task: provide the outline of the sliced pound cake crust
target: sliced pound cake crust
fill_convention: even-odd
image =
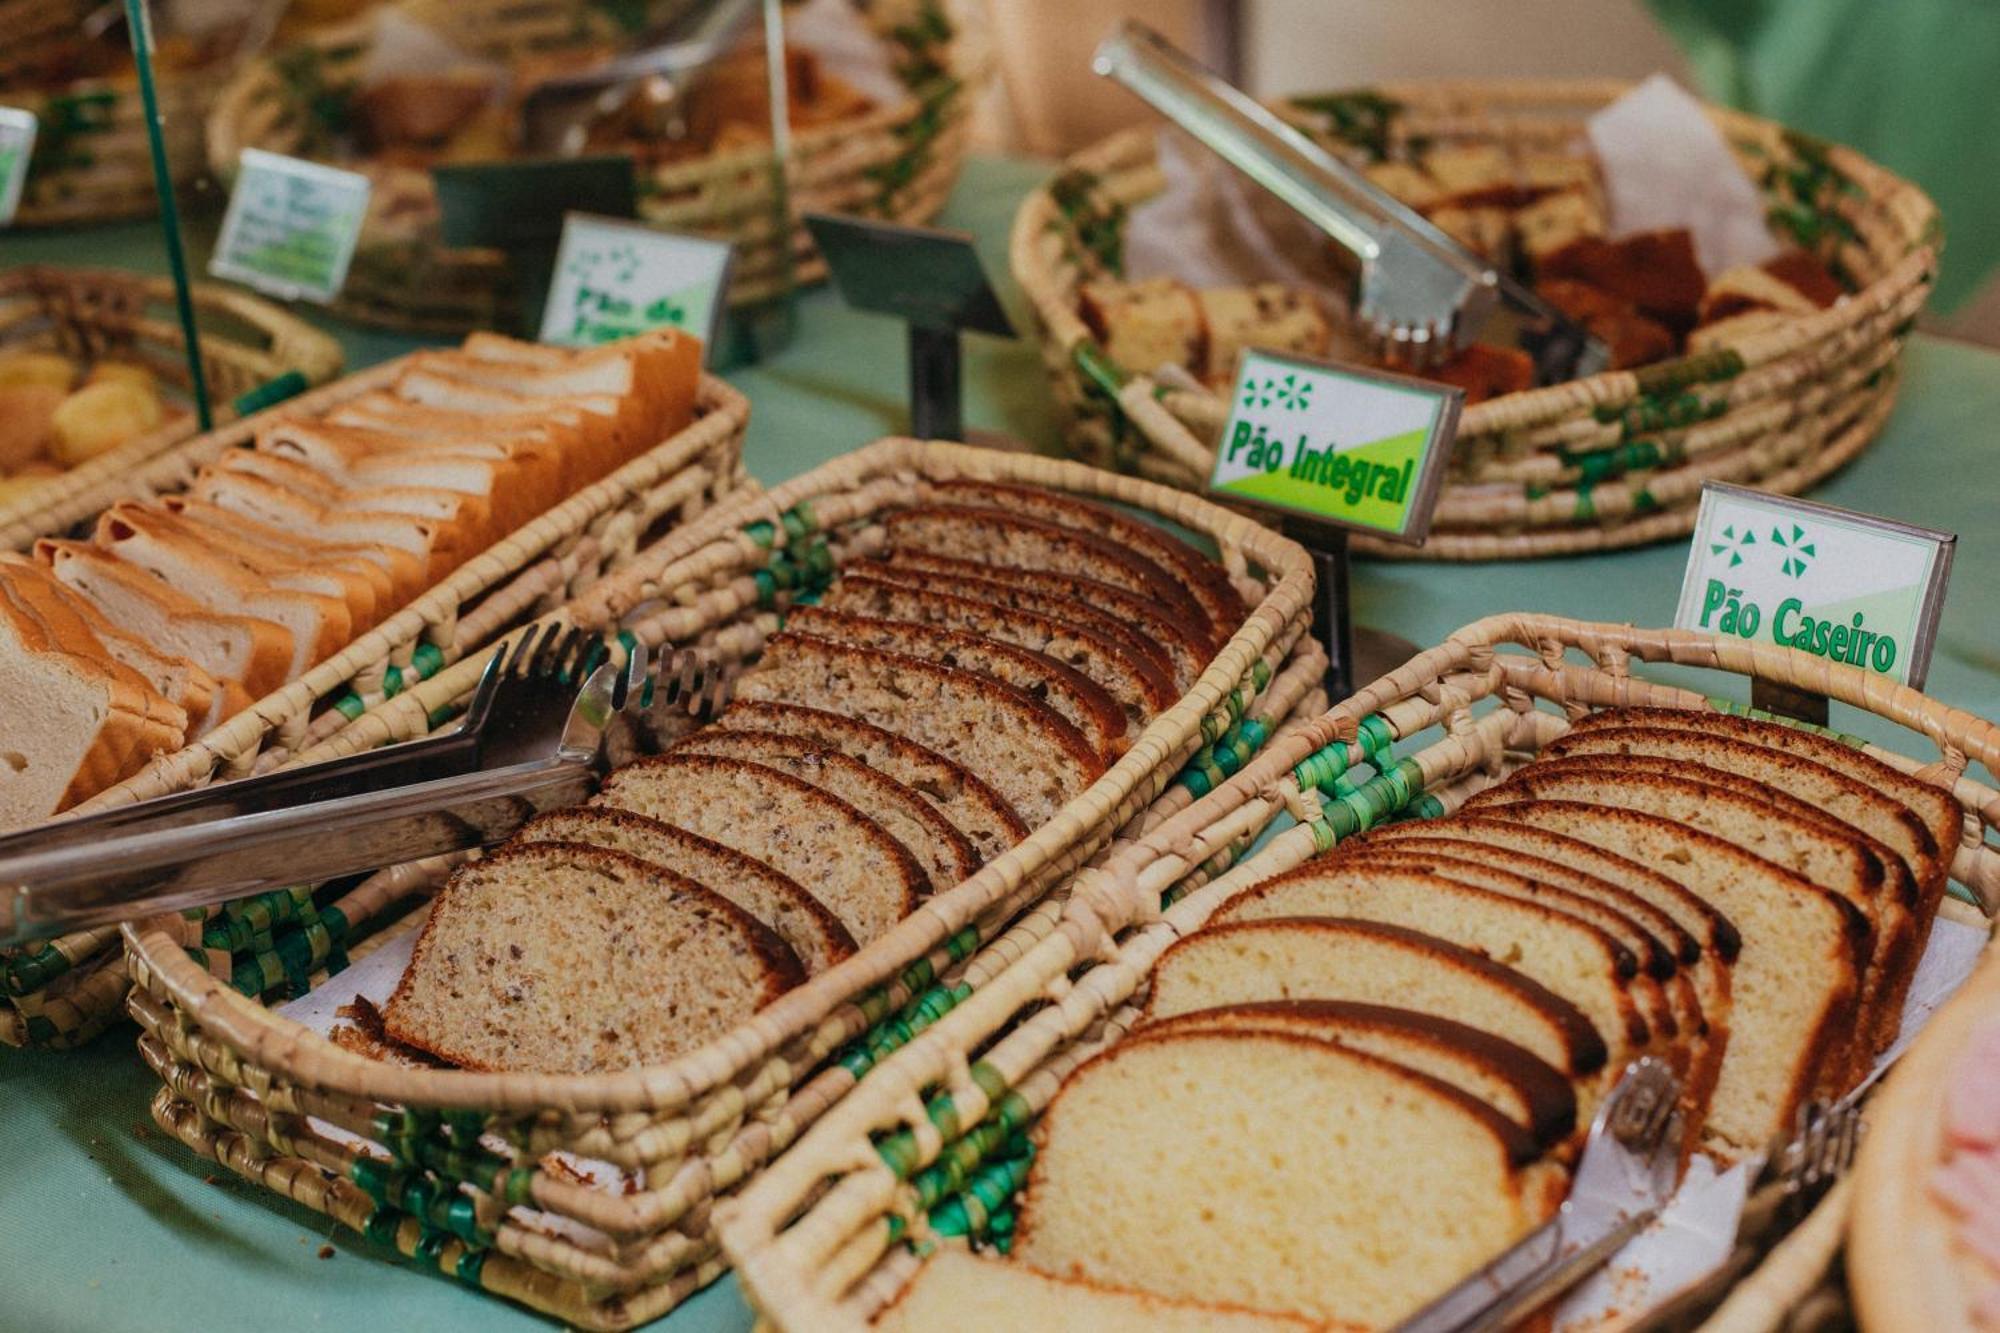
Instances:
[[[620,851],[682,875],[723,896],[772,929],[798,957],[808,975],[815,975],[854,953],[857,945],[839,918],[793,880],[753,858],[688,831],[630,811],[604,807],[577,807],[541,815],[515,835],[514,843],[558,841]]]
[[[737,906],[686,878],[619,852],[552,841],[506,848],[455,870],[420,933],[408,968],[384,1011],[385,1028],[393,1039],[466,1068],[570,1074],[602,1073],[669,1061],[715,1039],[804,978],[798,960],[777,936]]]
[[[739,680],[736,694],[741,699],[802,704],[856,717],[939,752],[987,780],[1033,827],[1044,824],[1102,773],[1104,766],[1079,733],[1045,705],[992,679],[903,654],[854,647],[788,631],[771,638],[757,667]]]
[[[618,768],[606,780],[591,804],[629,810],[672,824],[737,850],[786,874],[834,912],[861,946],[883,935],[913,909],[931,887],[916,859],[875,821],[841,800],[786,772],[736,759],[693,755],[662,755]]]

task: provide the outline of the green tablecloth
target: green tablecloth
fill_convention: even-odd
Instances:
[[[514,1306],[467,1292],[200,1162],[152,1128],[146,1108],[154,1087],[124,1031],[79,1054],[0,1053],[0,1329],[468,1328],[487,1333],[544,1323]],[[2000,717],[2000,642],[1984,619],[2000,572],[2000,547],[1988,538],[1995,482],[1988,474],[2000,415],[2000,354],[1919,337],[1907,353],[1901,402],[1880,443],[1817,494],[1829,501],[1960,532],[1963,537],[1929,688],[1938,697],[1988,717]],[[764,365],[730,375],[754,403],[746,460],[757,477],[773,483],[903,425],[903,340],[892,321],[848,313],[825,291],[804,298],[796,342]],[[1354,574],[1358,618],[1428,644],[1482,614],[1513,608],[1660,625],[1672,617],[1685,548],[1676,544],[1589,559],[1481,566],[1363,565]],[[968,370],[968,423],[1043,441],[1054,439],[1042,370],[1031,346],[973,339]],[[996,276],[1004,271],[1004,237],[1015,201],[1038,173],[1030,164],[992,160],[972,165],[944,220],[975,232]],[[159,266],[157,246],[139,229],[0,239],[0,266],[38,260]],[[658,1325],[677,1333],[748,1328],[750,1316],[727,1279]],[[408,349],[409,340],[343,330],[352,367]]]

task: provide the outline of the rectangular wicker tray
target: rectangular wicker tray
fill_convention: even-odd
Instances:
[[[1648,630],[1518,613],[1479,620],[1311,722],[1287,730],[1228,782],[1078,878],[1061,922],[991,983],[877,1067],[858,1088],[720,1215],[721,1237],[753,1305],[780,1330],[856,1330],[898,1293],[934,1246],[970,1239],[985,1243],[1007,1236],[1026,1167],[1020,1143],[1067,1073],[1119,1040],[1135,1021],[1152,964],[1172,941],[1198,930],[1229,895],[1331,848],[1338,840],[1392,818],[1441,815],[1520,764],[1585,712],[1623,704],[1703,710],[1730,704],[1634,673],[1635,664],[1668,663],[1811,689],[1900,724],[1938,756],[1925,761],[1868,745],[1875,757],[1953,791],[1968,816],[1951,872],[1990,918],[2000,906],[2000,855],[1984,839],[2000,820],[2000,794],[1967,775],[1968,761],[2000,761],[2000,727],[1875,676],[1790,649],[1677,630]],[[1298,822],[1212,881],[1204,863],[1287,810]]]
[[[409,1069],[360,1057],[244,997],[204,967],[204,924],[170,916],[126,927],[144,1055],[166,1083],[153,1105],[155,1119],[200,1154],[467,1282],[592,1328],[624,1327],[656,1317],[723,1271],[711,1209],[846,1093],[874,1062],[981,988],[1053,928],[1061,907],[1049,891],[1119,835],[1132,836],[1183,806],[1303,707],[1317,712],[1323,659],[1305,634],[1313,578],[1304,551],[1279,536],[1185,493],[1060,462],[951,445],[889,439],[762,494],[741,496],[674,534],[564,608],[556,618],[661,646],[697,650],[715,664],[753,660],[793,593],[817,589],[840,565],[881,548],[884,512],[919,501],[931,483],[958,477],[1024,482],[1119,503],[1213,541],[1253,609],[1186,696],[1151,723],[1114,767],[1027,839],[954,888],[937,894],[883,938],[784,996],[719,1040],[673,1063],[614,1075],[561,1077]],[[315,752],[330,755],[385,739],[471,688],[484,658],[476,654],[365,717]],[[421,865],[379,875],[359,892],[398,899],[437,882],[441,867]],[[547,1158],[554,1151],[593,1163],[602,1184],[581,1180]]]

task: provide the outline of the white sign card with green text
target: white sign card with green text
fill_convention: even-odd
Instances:
[[[1320,362],[1252,348],[1239,359],[1229,417],[1220,440],[1208,486],[1213,494],[1413,545],[1425,538],[1464,399],[1462,390],[1386,372]]]
[[[343,286],[368,206],[371,181],[364,175],[253,148],[244,148],[220,235],[209,263],[210,272],[285,299],[331,303]]]
[[[570,346],[590,346],[652,329],[673,328],[701,338],[712,357],[733,253],[729,242],[661,230],[630,221],[571,212],[565,220],[539,333],[542,342]]]
[[[1676,626],[1789,646],[1835,661],[1863,667],[1920,689],[1926,676],[1955,545],[1955,536],[1820,504],[1719,483],[1704,486],[1676,617]]]
[[[0,107],[0,227],[11,225],[24,190],[38,127],[37,116],[23,109]]]

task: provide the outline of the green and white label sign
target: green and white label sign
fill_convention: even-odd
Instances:
[[[37,117],[32,113],[19,108],[0,107],[0,227],[11,225],[24,190],[37,131]]]
[[[1881,673],[1918,688],[1925,681],[1956,537],[1819,504],[1713,482],[1704,487],[1676,618],[1677,626],[1779,644]]]
[[[725,241],[660,230],[630,221],[573,213],[566,217],[540,329],[541,342],[586,347],[654,329],[673,328],[698,336],[712,350],[731,263],[731,246]]]
[[[1209,483],[1212,494],[1416,545],[1424,540],[1463,402],[1462,390],[1375,370],[1318,362],[1253,348],[1239,359],[1230,416],[1221,436]]]
[[[371,183],[365,175],[247,147],[240,156],[239,173],[209,267],[212,274],[235,280],[281,298],[331,302],[342,288],[367,209]]]

